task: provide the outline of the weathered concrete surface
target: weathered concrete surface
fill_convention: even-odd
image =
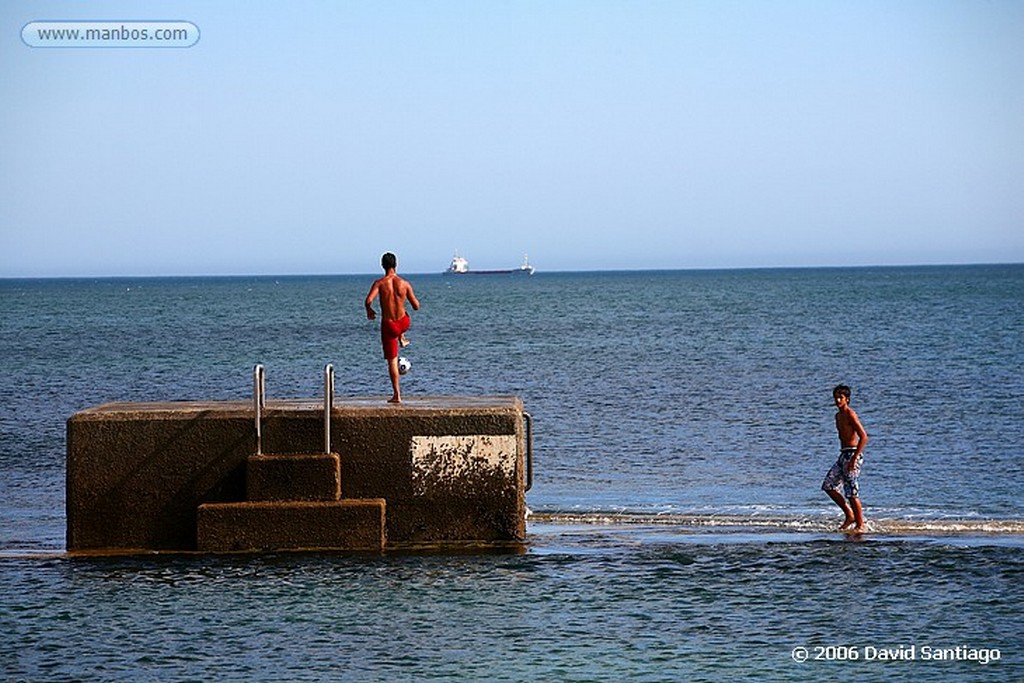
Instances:
[[[252,455],[247,459],[247,500],[252,501],[337,501],[340,497],[340,457],[334,453],[314,454],[274,454]]]
[[[332,445],[342,458],[342,498],[382,497],[387,500],[387,535],[390,543],[442,543],[452,541],[505,542],[525,539],[525,443],[521,401],[514,397],[461,398],[414,400],[396,407],[373,402],[356,406],[347,402],[332,424]],[[485,460],[494,456],[484,454],[494,447],[486,442],[495,437],[504,437],[506,467],[486,468],[464,477],[464,460],[479,457]],[[467,443],[478,444],[464,453],[454,448],[439,448],[433,458],[425,455],[422,437],[463,437]]]
[[[331,414],[331,451],[340,455],[341,499],[385,499],[386,535],[389,545],[520,542],[525,538],[525,446],[522,403],[515,397],[414,397],[399,405],[388,405],[381,399],[338,399]],[[197,517],[200,504],[249,502],[249,484],[258,497],[262,486],[271,487],[269,473],[249,475],[249,459],[255,452],[254,412],[250,402],[109,403],[77,413],[68,420],[67,503],[67,544],[69,550],[197,550]],[[269,454],[315,453],[324,450],[322,405],[314,400],[268,401],[263,422],[263,452]]]
[[[191,550],[196,548],[196,516],[199,503],[245,500],[245,463],[255,444],[251,406],[241,402],[234,404],[197,403],[181,404],[106,404],[73,415],[67,423],[66,540],[68,550]]]
[[[203,552],[272,551],[289,550],[383,550],[385,546],[385,501],[381,498],[355,500],[333,501],[211,503],[198,506],[197,549]]]

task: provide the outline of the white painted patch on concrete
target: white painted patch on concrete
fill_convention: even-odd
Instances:
[[[447,436],[412,436],[410,447],[412,462],[412,481],[415,495],[426,495],[442,491],[452,492],[462,486],[471,487],[475,482],[499,480],[514,481],[516,469],[517,443],[515,435],[483,435]]]

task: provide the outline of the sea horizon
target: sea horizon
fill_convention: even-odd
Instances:
[[[908,263],[794,265],[714,266],[659,267],[651,268],[635,267],[587,268],[578,269],[566,268],[547,270],[538,268],[533,275],[569,275],[708,272],[717,273],[740,272],[823,270],[919,269],[939,268],[1011,267],[1024,265],[1024,261],[972,261],[966,262]],[[376,275],[380,273],[379,269],[353,272],[212,273],[82,274],[60,275],[0,275],[0,281],[66,280],[75,281],[142,279],[183,279],[198,278],[221,279],[307,278],[360,277]],[[435,271],[405,271],[399,263],[399,271],[403,276],[414,277],[445,274],[443,268]],[[498,273],[489,276],[500,277],[504,274]]]

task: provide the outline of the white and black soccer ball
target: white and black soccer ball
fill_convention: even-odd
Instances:
[[[398,357],[398,370],[400,375],[405,375],[410,371],[412,366],[410,360],[404,357]]]

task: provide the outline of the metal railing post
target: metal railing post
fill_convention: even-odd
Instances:
[[[265,372],[262,364],[255,364],[253,372],[253,394],[255,421],[256,447],[256,455],[262,454],[262,430],[261,426],[262,416],[262,412],[265,407]]]
[[[532,488],[533,482],[533,440],[532,417],[528,412],[523,411],[524,422],[526,430],[526,483],[524,491],[528,491]]]
[[[324,453],[331,453],[330,426],[330,419],[333,406],[334,392],[334,368],[332,364],[327,364],[324,369]]]

